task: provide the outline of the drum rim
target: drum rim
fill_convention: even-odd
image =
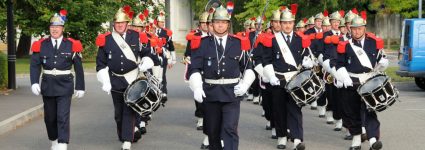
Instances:
[[[288,88],[290,82],[292,81],[300,74],[307,71],[310,71],[310,74],[308,79],[310,79],[315,75],[314,72],[308,69],[300,71],[295,75],[286,83],[285,88],[287,90],[289,91],[287,92],[292,91],[295,89],[299,88],[301,87],[294,87],[291,89]],[[301,86],[305,85],[307,83],[302,83]]]

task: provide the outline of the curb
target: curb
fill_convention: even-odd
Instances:
[[[16,129],[35,119],[44,115],[43,106],[43,104],[39,104],[41,105],[36,106],[18,114],[11,117],[7,119],[0,122],[0,135],[4,134],[8,132]]]

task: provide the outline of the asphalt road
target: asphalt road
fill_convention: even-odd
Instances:
[[[199,149],[203,138],[202,132],[196,130],[195,125],[196,121],[194,115],[194,104],[191,93],[186,83],[182,79],[183,66],[179,64],[168,73],[169,84],[169,100],[165,107],[157,111],[148,126],[148,132],[141,141],[133,145],[132,149],[157,150],[194,150]],[[101,91],[100,86],[94,75],[86,75],[86,96],[82,99],[73,101],[71,113],[71,142],[68,149],[73,150],[116,150],[120,149],[121,144],[117,139],[113,117],[113,109],[112,100],[110,96]],[[381,135],[385,150],[404,150],[423,149],[422,145],[425,140],[425,96],[425,92],[416,87],[413,83],[396,84],[400,91],[400,98],[401,102],[397,102],[393,107],[379,114],[381,122]],[[254,105],[250,102],[242,101],[241,114],[239,126],[240,146],[241,150],[275,149],[277,141],[270,138],[271,132],[265,130],[265,119],[261,116],[262,110],[259,105]],[[327,125],[324,119],[317,117],[317,112],[304,107],[304,121],[305,143],[308,150],[341,150],[348,149],[352,141],[343,141],[344,132],[335,132],[332,125]],[[47,150],[50,145],[42,118],[39,118],[16,130],[0,136],[0,150]],[[362,145],[364,150],[368,149],[368,143]],[[41,96],[34,99],[41,101]],[[286,146],[292,147],[292,142]]]

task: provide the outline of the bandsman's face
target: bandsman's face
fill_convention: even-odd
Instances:
[[[203,22],[202,23],[201,22],[199,26],[200,28],[203,32],[208,32],[208,28],[207,23]]]
[[[339,31],[340,30],[342,34],[346,34],[348,31],[346,27],[339,27]]]
[[[365,26],[361,26],[359,27],[351,27],[351,33],[352,37],[356,40],[360,40],[365,34],[366,28]]]
[[[312,28],[316,25],[312,24],[310,25],[308,25],[308,29]],[[321,29],[321,26],[320,27]]]
[[[281,31],[281,26],[279,21],[275,20],[274,20],[272,21],[271,22],[271,26],[274,31],[279,32]]]
[[[305,27],[299,27],[301,28],[297,28],[297,31],[304,33],[306,31]]]
[[[115,22],[114,24],[114,28],[116,32],[120,34],[124,34],[126,32],[127,28],[127,26],[128,22]]]
[[[294,21],[282,21],[280,22],[282,29],[282,31],[287,34],[288,34],[293,31],[294,27],[294,23],[295,25]]]
[[[229,21],[223,20],[213,20],[213,24],[212,22],[214,32],[219,35],[224,34],[226,34],[228,31],[229,25]]]
[[[208,23],[207,26],[208,24],[208,30],[210,33],[214,33],[214,31],[212,23]]]
[[[314,26],[316,26],[319,30],[322,26],[322,21],[324,20],[320,19],[315,19]]]
[[[332,30],[339,30],[340,21],[338,20],[333,19],[333,20],[330,21]]]
[[[165,27],[165,23],[164,22],[160,22],[159,20],[158,25],[159,28],[164,28]]]
[[[346,22],[346,27],[349,32],[351,28],[350,29],[351,25],[351,22]]]
[[[55,26],[51,25],[49,28],[51,37],[55,39],[56,39],[60,38],[63,34],[64,28],[63,26]]]
[[[138,26],[133,26],[132,29],[139,32],[143,32],[144,31],[144,27]]]
[[[331,30],[331,26],[322,26],[323,33],[324,32],[326,32]]]

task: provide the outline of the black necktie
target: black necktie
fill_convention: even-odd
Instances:
[[[336,32],[336,35],[339,36],[339,34],[340,33]]]
[[[224,51],[223,42],[222,44],[223,39],[221,38],[219,38],[219,49],[222,53]]]
[[[56,39],[55,42],[54,49],[57,50],[58,50],[58,43]]]
[[[288,45],[289,46],[291,41],[290,38],[292,36],[288,35],[287,34],[286,42]]]
[[[360,41],[358,40],[353,40],[355,41],[354,44],[355,45],[361,48],[362,48],[362,45]]]

